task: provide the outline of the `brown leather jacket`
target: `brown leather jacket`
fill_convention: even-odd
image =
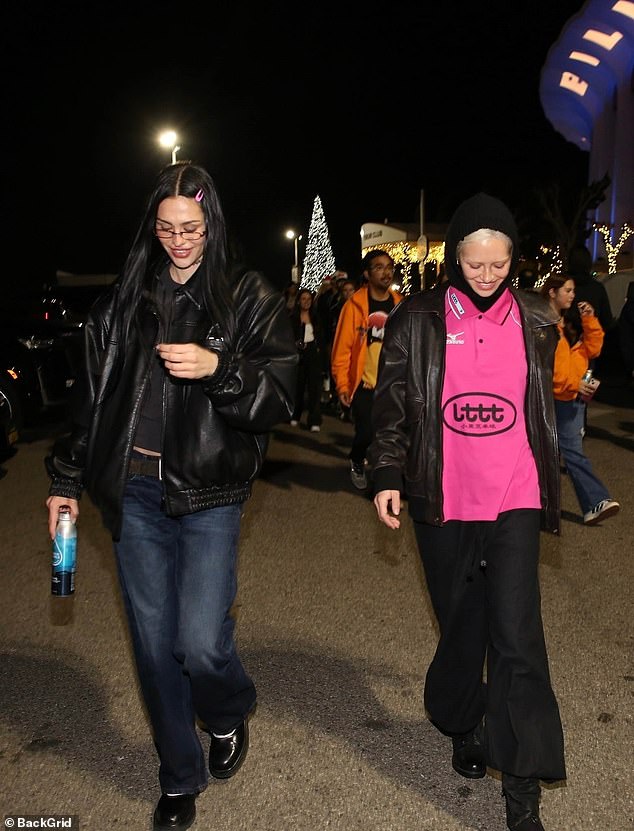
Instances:
[[[368,451],[374,490],[400,490],[408,495],[410,515],[416,520],[435,525],[443,524],[441,399],[445,365],[446,328],[444,311],[447,284],[408,297],[393,310],[387,322],[379,364],[379,377],[373,405],[374,440]],[[558,335],[555,316],[540,295],[511,289],[521,311],[528,369],[525,415],[528,437],[536,463],[540,487],[543,529],[558,533],[560,525],[560,474],[553,391],[553,364]]]

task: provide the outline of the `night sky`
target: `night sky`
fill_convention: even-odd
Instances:
[[[6,224],[23,237],[24,272],[116,272],[123,260],[155,174],[171,155],[156,142],[159,131],[170,126],[180,134],[180,159],[189,158],[206,166],[216,181],[231,228],[241,241],[249,262],[282,287],[289,279],[294,247],[283,235],[290,226],[306,237],[315,195],[321,196],[338,267],[358,275],[360,227],[363,222],[417,222],[420,189],[424,189],[426,221],[445,222],[460,200],[483,188],[525,213],[533,187],[556,180],[566,188],[582,187],[587,177],[587,156],[556,133],[543,114],[539,100],[539,75],[548,51],[568,19],[582,8],[580,0],[492,0],[482,3],[468,2],[356,4],[340,3],[276,3],[142,4],[67,3],[14,7],[5,12],[3,43],[4,110],[12,125],[5,128]]]

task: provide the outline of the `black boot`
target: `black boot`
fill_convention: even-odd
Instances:
[[[452,766],[457,773],[466,778],[472,779],[483,778],[486,774],[486,756],[485,749],[482,743],[482,725],[478,725],[476,729],[467,733],[452,737],[453,752],[452,757]]]
[[[503,793],[506,801],[506,807],[507,825],[510,831],[545,831],[539,817],[539,801],[541,791],[538,778],[523,778],[503,773],[502,778]]]

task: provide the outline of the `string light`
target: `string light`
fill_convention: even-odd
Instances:
[[[301,287],[315,292],[321,285],[324,279],[332,275],[335,271],[335,259],[330,242],[328,229],[320,197],[317,195],[314,200],[312,216],[310,225],[301,281]]]
[[[553,274],[560,274],[563,270],[563,262],[562,260],[560,246],[558,245],[553,249],[542,245],[540,248],[540,252],[550,260],[549,265],[545,272],[536,281],[534,287],[536,290],[542,287],[546,280]]]
[[[592,227],[602,235],[607,256],[608,262],[608,274],[614,274],[617,270],[617,258],[623,246],[629,237],[634,234],[634,231],[627,221],[621,227],[620,238],[614,246],[612,243],[612,235],[611,226],[594,223]]]
[[[364,248],[364,254],[370,251],[379,249],[384,251],[394,260],[395,266],[402,276],[402,283],[398,289],[403,293],[409,295],[412,285],[414,267],[418,264],[420,270],[422,263],[440,262],[444,261],[444,242],[430,242],[427,254],[423,259],[419,255],[417,242],[401,241],[395,242],[388,242]]]
[[[421,260],[419,256],[416,243],[404,241],[399,241],[364,247],[364,254],[371,250],[380,249],[384,250],[392,257],[402,276],[401,290],[407,294],[411,289],[414,265],[420,263],[438,263],[444,261],[444,242],[438,242],[430,243],[427,256]],[[634,230],[627,221],[621,228],[620,237],[616,244],[612,245],[610,227],[596,224],[592,227],[603,235],[608,261],[609,274],[615,273],[617,269],[617,258],[625,243],[634,234]],[[561,274],[563,270],[563,260],[559,244],[553,248],[543,245],[539,247],[541,255],[547,261],[547,266],[536,281],[534,288],[539,290],[551,274]],[[518,287],[518,279],[516,275],[513,279],[513,286]]]

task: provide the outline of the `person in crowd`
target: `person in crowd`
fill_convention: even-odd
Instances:
[[[343,305],[356,290],[357,286],[354,281],[347,277],[345,272],[339,272],[340,276],[336,279],[337,293],[330,305],[330,310],[328,328],[329,338],[324,343],[324,352],[327,353],[328,376],[324,384],[327,394],[327,403],[334,413],[343,420],[350,421],[350,408],[343,408],[337,395],[335,381],[332,375],[330,358],[339,317]]]
[[[112,291],[95,303],[85,328],[86,365],[78,384],[72,432],[57,441],[45,464],[51,479],[48,507],[50,533],[53,538],[60,505],[69,504],[76,520],[81,492],[86,489],[112,535],[140,684],[159,758],[160,797],[153,816],[153,829],[187,829],[195,819],[197,795],[207,787],[207,767],[212,777],[227,780],[240,768],[248,749],[248,718],[256,702],[256,690],[237,653],[231,609],[236,593],[236,559],[242,511],[262,463],[271,429],[291,416],[296,379],[297,352],[282,296],[257,272],[247,271],[228,261],[224,217],[214,182],[202,166],[180,161],[159,172],[122,271]],[[198,718],[211,736],[207,764],[195,725]]]
[[[335,276],[330,274],[324,279],[319,287],[315,300],[315,309],[320,321],[320,328],[324,334],[325,342],[327,342],[330,334],[332,315],[332,307],[336,304],[338,292]]]
[[[291,426],[298,426],[306,404],[308,411],[307,418],[308,426],[311,432],[319,432],[322,421],[321,408],[321,388],[322,374],[321,369],[320,324],[316,311],[312,292],[306,288],[301,288],[298,294],[295,309],[291,317],[296,345],[299,353],[299,363],[295,399],[295,406],[290,422]]]
[[[589,250],[583,245],[577,245],[570,250],[568,258],[567,275],[574,281],[576,298],[577,302],[588,302],[592,307],[604,333],[608,333],[615,323],[608,294],[604,284],[594,276],[592,256]],[[581,334],[581,322],[574,306],[569,315],[569,321],[572,326],[576,321],[579,334]]]
[[[342,281],[340,292],[340,302],[335,325],[335,332],[336,330],[336,324],[343,304],[353,295],[357,288],[355,282],[349,278]]]
[[[286,308],[289,314],[293,312],[295,308],[299,287],[297,283],[291,281],[284,290],[284,296]]]
[[[344,278],[340,283],[338,300],[333,310],[333,338],[338,322],[339,316],[344,304],[354,293],[358,289],[355,281],[349,278]],[[350,407],[342,405],[336,392],[336,384],[331,372],[330,381],[330,388],[334,393],[330,403],[335,415],[342,421],[351,422]],[[332,348],[332,340],[329,348]]]
[[[316,300],[316,308],[320,326],[321,338],[321,353],[323,400],[324,404],[330,405],[333,398],[334,386],[331,382],[331,366],[330,357],[338,315],[341,307],[340,290],[341,283],[346,277],[346,272],[337,269],[333,274],[326,277],[319,288]]]
[[[540,528],[558,533],[560,518],[559,493],[560,480],[551,371],[557,340],[556,317],[539,294],[514,290],[511,283],[519,255],[517,224],[504,202],[481,192],[463,202],[454,213],[446,232],[446,283],[407,298],[393,310],[386,324],[373,409],[374,438],[368,452],[377,516],[390,530],[399,528],[402,494],[406,495],[440,637],[425,683],[424,702],[430,721],[452,740],[452,766],[458,774],[469,779],[485,777],[487,766],[501,771],[508,828],[514,831],[544,831],[539,815],[540,780],[555,781],[566,778],[563,734],[557,702],[551,686],[541,613],[538,571]]]
[[[583,301],[578,304],[578,314],[583,334],[578,335],[577,322],[567,326],[567,317],[575,299],[575,283],[568,275],[553,274],[546,279],[541,289],[541,293],[558,317],[559,339],[555,355],[553,387],[560,453],[574,488],[583,516],[584,525],[595,525],[619,512],[620,504],[610,497],[608,490],[593,470],[591,463],[583,449],[586,418],[586,401],[593,397],[595,386],[584,377],[591,361],[600,354],[604,338],[604,332],[590,303]]]
[[[384,250],[374,249],[365,255],[363,262],[363,276],[367,282],[348,299],[341,309],[336,329],[331,358],[331,369],[340,403],[343,408],[351,408],[351,415],[354,427],[354,436],[349,456],[350,462],[350,475],[353,486],[360,490],[366,490],[368,484],[365,466],[367,449],[372,438],[371,413],[379,355],[382,343],[385,322],[389,313],[402,298],[400,294],[391,288],[394,271],[394,260]]]
[[[356,283],[347,277],[339,277],[336,282],[337,288],[337,292],[330,306],[329,330],[330,334],[329,346],[331,351],[339,317],[344,304],[356,290]]]
[[[618,322],[619,343],[622,359],[629,379],[634,379],[634,280],[628,284],[626,299],[619,315]]]

